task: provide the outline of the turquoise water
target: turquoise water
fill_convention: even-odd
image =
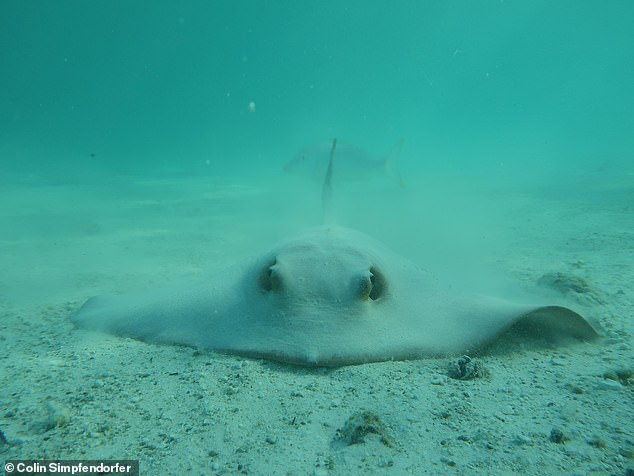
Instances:
[[[7,0],[0,3],[0,389],[0,459],[40,457],[139,457],[143,474],[632,474],[631,392],[633,351],[634,237],[634,120],[634,1],[249,1]],[[71,318],[88,298],[208,279],[215,286],[227,267],[325,219],[367,233],[456,291],[485,292],[508,299],[530,293],[539,303],[568,305],[604,331],[606,339],[567,348],[526,350],[482,358],[492,377],[474,382],[453,381],[447,374],[448,356],[315,370],[184,347],[141,342],[126,335],[92,333],[74,326]],[[360,410],[372,410],[393,432],[399,446],[391,449],[377,439],[341,448],[338,434]],[[287,172],[302,154],[323,161],[313,181]],[[332,185],[322,178],[334,137],[337,141]],[[414,291],[402,298],[425,308]],[[552,440],[562,430],[568,442]]]
[[[2,67],[0,78],[0,151],[4,170],[55,175],[131,170],[149,174],[164,170],[189,174],[279,170],[301,147],[335,136],[383,154],[401,137],[405,142],[400,165],[407,174],[429,174],[437,170],[465,169],[476,176],[497,174],[509,180],[560,177],[570,172],[602,170],[617,176],[631,164],[634,141],[630,126],[634,99],[634,40],[631,34],[633,2],[467,1],[366,1],[254,2],[242,1],[140,2],[29,1],[4,3],[0,7],[0,36]]]

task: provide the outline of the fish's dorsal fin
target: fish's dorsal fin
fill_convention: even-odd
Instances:
[[[334,155],[337,143],[337,139],[335,137],[332,142],[330,153],[328,166],[324,180],[322,191],[323,224],[326,225],[331,224],[333,220],[332,199],[332,179],[334,160]]]

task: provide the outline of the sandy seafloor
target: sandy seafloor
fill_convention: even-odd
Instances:
[[[596,190],[591,195],[507,189],[490,201],[504,204],[501,216],[506,238],[480,255],[484,261],[530,288],[547,271],[584,279],[588,287],[566,298],[591,311],[606,333],[601,342],[554,349],[530,350],[480,358],[491,374],[486,378],[464,381],[447,377],[449,358],[377,363],[331,369],[310,369],[175,346],[152,344],[75,329],[69,318],[88,296],[103,293],[116,293],[197,277],[205,270],[220,269],[253,252],[265,249],[305,223],[276,222],[283,199],[269,197],[267,187],[233,179],[155,179],[123,178],[115,183],[56,185],[32,179],[5,184],[0,192],[0,362],[0,428],[6,441],[0,442],[1,458],[139,458],[142,474],[251,474],[256,475],[401,474],[630,474],[634,469],[634,384],[605,377],[609,372],[634,370],[634,191],[630,185]],[[396,444],[389,448],[375,434],[348,446],[336,437],[348,418],[362,410],[372,411],[383,421]],[[389,229],[367,217],[363,231],[377,235],[407,257],[414,250],[390,241]],[[551,431],[558,428],[567,439],[562,444],[551,441]],[[318,202],[305,221],[319,223]]]

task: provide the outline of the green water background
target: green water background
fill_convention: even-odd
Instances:
[[[405,141],[400,164],[405,176],[430,176],[442,171],[523,184],[577,180],[579,174],[634,183],[632,112],[634,105],[634,2],[625,1],[272,1],[4,1],[0,7],[0,155],[5,177],[14,171],[62,180],[116,173],[208,175],[278,173],[301,147],[335,136],[380,155],[402,137]]]

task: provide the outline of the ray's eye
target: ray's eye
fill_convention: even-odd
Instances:
[[[279,271],[279,268],[276,261],[273,261],[272,263],[265,267],[260,274],[259,279],[259,285],[262,290],[266,292],[274,292],[278,293],[282,291],[283,287],[283,281]]]
[[[373,265],[369,270],[369,274],[362,278],[359,290],[359,295],[362,300],[370,300],[375,301],[384,296],[387,289],[387,283],[383,274]]]

